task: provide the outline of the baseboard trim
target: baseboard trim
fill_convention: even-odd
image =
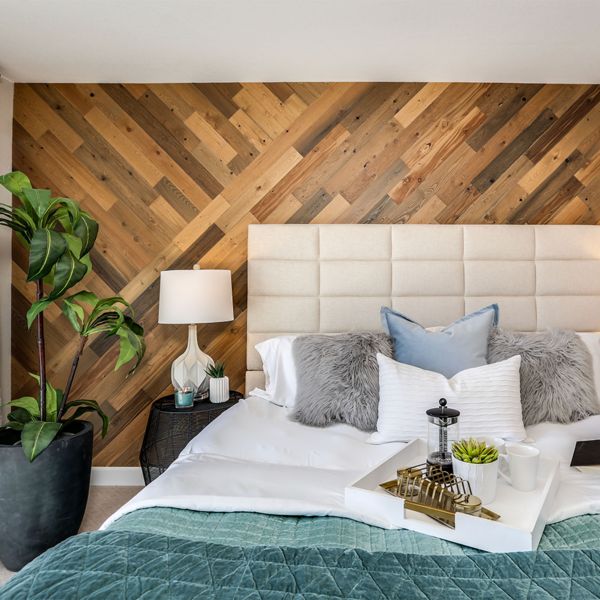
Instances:
[[[145,486],[142,471],[140,467],[92,467],[91,480],[91,485],[96,486]]]

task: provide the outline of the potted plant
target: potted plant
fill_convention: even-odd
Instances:
[[[102,436],[106,435],[109,419],[94,399],[72,398],[72,388],[80,357],[90,337],[101,333],[119,338],[120,351],[115,370],[136,358],[132,371],[137,367],[145,351],[142,327],[132,319],[130,305],[119,296],[102,299],[87,290],[66,296],[67,292],[80,282],[92,268],[90,253],[98,232],[98,223],[72,199],[52,196],[50,190],[33,188],[27,176],[19,171],[0,176],[0,183],[19,200],[13,205],[0,204],[0,224],[9,227],[28,251],[27,281],[35,285],[35,299],[27,313],[27,326],[31,327],[35,320],[37,332],[37,373],[31,374],[37,383],[37,395],[18,398],[6,403],[11,409],[6,424],[0,428],[0,527],[0,560],[10,570],[18,570],[40,553],[78,531],[87,504],[92,458],[93,428],[90,422],[78,419],[88,412],[97,413],[102,421]],[[47,378],[44,326],[44,309],[59,301],[64,315],[74,330],[78,340],[70,371],[63,389],[55,388]]]
[[[473,495],[478,496],[483,504],[488,504],[495,499],[498,473],[498,450],[495,446],[484,441],[479,441],[473,438],[456,441],[452,446],[452,456],[453,473],[469,482]]]
[[[224,375],[224,364],[218,362],[213,365],[209,365],[205,371],[209,377],[209,400],[213,403],[222,403],[229,400],[229,378]]]

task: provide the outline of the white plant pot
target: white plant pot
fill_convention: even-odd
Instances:
[[[453,455],[452,462],[454,475],[462,478],[468,481],[471,487],[472,494],[480,498],[484,506],[494,501],[496,495],[498,472],[498,460],[491,463],[479,464],[466,463],[457,459]]]
[[[221,378],[210,378],[209,385],[209,399],[211,403],[221,403],[229,401],[229,378],[226,376]]]

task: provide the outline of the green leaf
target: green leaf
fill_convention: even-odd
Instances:
[[[129,333],[125,328],[117,330],[117,334],[120,339],[120,350],[118,359],[115,366],[115,370],[117,370],[136,356],[136,349],[133,343],[131,342]]]
[[[82,241],[82,247],[81,256],[85,255],[90,251],[94,244],[98,233],[98,223],[90,217],[87,213],[81,212],[79,218],[75,224],[73,231]]]
[[[14,407],[11,412],[7,415],[7,419],[11,422],[20,424],[21,426],[30,421],[34,420],[31,414],[27,409],[20,407]],[[38,412],[39,415],[39,409]]]
[[[72,408],[76,408],[75,412],[63,421],[66,423],[72,421],[89,412],[94,412],[98,414],[102,420],[102,438],[107,434],[109,423],[108,417],[100,407],[96,401],[90,400],[76,400],[67,402],[65,406],[65,411],[66,411]]]
[[[76,284],[84,277],[87,272],[86,266],[82,263],[72,254],[68,249],[61,257],[56,264],[56,269],[54,281],[54,287],[47,299],[54,300],[60,297],[67,290]]]
[[[95,308],[99,301],[98,297],[93,293],[85,290],[77,293],[68,297],[67,300],[74,302],[79,301],[84,302],[92,306],[92,308]]]
[[[100,310],[108,307],[112,307],[116,304],[122,304],[127,308],[131,308],[129,303],[125,299],[120,296],[114,296],[98,300],[98,301],[95,307],[96,310]]]
[[[0,216],[5,219],[12,220],[17,224],[33,232],[37,227],[36,223],[24,208],[18,206],[14,206],[2,203],[0,203]]]
[[[59,403],[62,398],[62,391],[56,389],[47,381],[46,388],[46,417],[48,421],[53,422],[57,422],[57,415]]]
[[[35,212],[39,219],[42,219],[50,206],[52,202],[51,191],[47,189],[23,188],[23,194]]]
[[[82,328],[83,323],[85,318],[85,313],[82,307],[77,304],[69,299],[65,299],[62,305],[62,310],[63,314],[67,317],[70,322],[75,330],[80,333]]]
[[[24,189],[32,187],[29,178],[23,173],[19,171],[14,171],[1,176],[0,177],[0,184],[8,190],[12,194],[20,198],[24,197]]]
[[[14,408],[19,408],[26,411],[30,415],[34,418],[39,418],[40,414],[38,400],[35,398],[30,396],[26,396],[11,401],[6,404]]]
[[[53,198],[44,218],[44,226],[48,226],[56,223],[56,221],[60,222],[66,232],[72,233],[75,224],[79,218],[81,212],[78,203],[73,200],[68,198],[59,197],[57,198]]]
[[[22,235],[26,239],[27,230],[22,226],[13,220],[4,218],[0,218],[0,224],[9,228],[13,230],[18,234]]]
[[[93,269],[92,263],[91,260],[90,255],[89,253],[80,257],[80,261],[85,265],[86,269],[86,273],[90,273]]]
[[[21,437],[21,441],[24,453],[31,463],[39,454],[49,446],[59,432],[62,427],[61,423],[41,421],[32,421],[24,425]]]
[[[84,335],[89,336],[99,333],[106,333],[109,335],[117,334],[119,329],[123,324],[125,320],[125,316],[121,310],[113,307],[111,310],[107,309],[103,312],[96,315],[96,318],[92,321],[89,317],[84,331]]]
[[[142,337],[144,334],[144,330],[142,326],[131,318],[130,317],[126,317],[127,324],[131,331],[137,336],[138,336]]]
[[[115,305],[121,304],[126,308],[131,309],[129,303],[119,296],[114,296],[102,299],[97,299],[96,304],[92,312],[89,316],[84,331],[84,335],[91,335],[96,333],[105,332],[111,335],[117,334],[119,327],[125,322],[125,317],[122,310]]]
[[[34,302],[27,312],[26,316],[28,329],[29,327],[30,329],[32,324],[38,315],[40,313],[48,307],[51,303],[51,301],[47,299],[42,299],[42,300]]]
[[[27,277],[27,281],[32,281],[40,279],[47,275],[65,252],[67,248],[67,242],[62,234],[48,229],[39,229],[34,232],[31,242],[31,246],[29,260],[29,267]]]
[[[54,388],[49,381],[46,381],[46,413],[48,421],[56,422],[58,407],[61,403],[63,394],[62,390]],[[29,372],[29,375],[40,385],[40,378],[38,374]],[[39,419],[39,409],[37,415]]]
[[[116,370],[137,356],[136,362],[128,373],[128,375],[134,372],[143,358],[146,348],[143,336],[143,328],[130,317],[126,316],[123,324],[116,333],[120,339],[120,353],[114,370]]]
[[[82,247],[82,242],[79,237],[75,235],[67,233],[62,233],[65,239],[69,249],[76,258],[80,258]]]

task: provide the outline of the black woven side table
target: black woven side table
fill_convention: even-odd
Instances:
[[[173,394],[154,401],[149,417],[140,454],[140,461],[146,485],[161,475],[177,457],[190,440],[211,422],[226,410],[234,405],[244,396],[240,392],[230,391],[230,401],[222,403],[211,403],[207,401],[196,402],[191,408],[175,408]]]

